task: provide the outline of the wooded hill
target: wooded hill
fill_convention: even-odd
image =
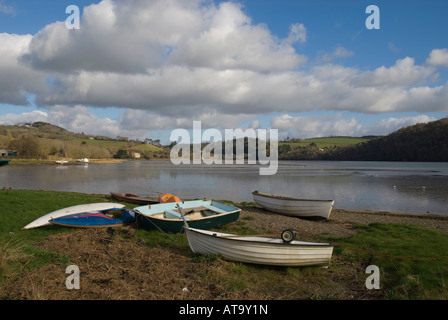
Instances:
[[[279,148],[280,159],[299,160],[333,160],[356,161],[403,161],[444,162],[448,161],[448,118],[447,118],[423,124],[418,124],[400,129],[386,136],[372,138],[357,144],[324,148],[320,148],[315,145],[310,145],[306,147],[301,147],[291,148],[286,152],[282,152]]]
[[[340,160],[359,160],[382,161],[411,161],[434,162],[444,162],[448,161],[448,118],[423,124],[418,124],[400,129],[386,136],[370,140],[355,146],[342,148],[332,153],[329,159]]]

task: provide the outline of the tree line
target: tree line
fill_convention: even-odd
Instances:
[[[352,161],[401,161],[442,162],[448,161],[448,117],[443,119],[423,124],[422,123],[400,129],[386,136],[374,138],[356,145],[332,147],[328,148],[320,148],[315,145],[311,144],[307,146],[292,146],[285,144],[279,147],[279,158],[286,160],[329,160]]]

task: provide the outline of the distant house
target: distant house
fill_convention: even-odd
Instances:
[[[137,159],[140,159],[141,158],[141,154],[139,150],[133,149],[128,149],[126,150],[128,154],[131,158]]]
[[[131,153],[131,157],[136,159],[140,159],[141,155],[140,152],[136,152],[132,151],[133,152],[129,152]]]
[[[0,149],[0,157],[4,157],[9,156],[7,157],[16,156],[18,155],[17,151],[2,149]]]

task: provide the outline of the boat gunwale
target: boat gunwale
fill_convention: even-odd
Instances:
[[[136,208],[135,207],[134,211],[139,214],[146,218],[151,219],[162,221],[183,222],[183,218],[167,218],[163,217],[164,213],[163,211],[161,212],[154,213],[150,215],[143,213]],[[201,221],[209,219],[214,219],[214,218],[226,216],[232,214],[241,212],[241,209],[236,208],[238,209],[236,210],[235,210],[223,213],[219,213],[215,211],[213,212],[216,212],[216,214],[199,218],[191,219],[191,221]],[[162,215],[159,218],[158,215]],[[213,209],[208,210],[213,211]]]

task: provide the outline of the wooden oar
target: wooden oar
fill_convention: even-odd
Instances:
[[[182,209],[178,203],[177,202],[176,206],[178,209],[184,222],[184,226],[188,227],[188,224],[187,223],[183,212]]]

